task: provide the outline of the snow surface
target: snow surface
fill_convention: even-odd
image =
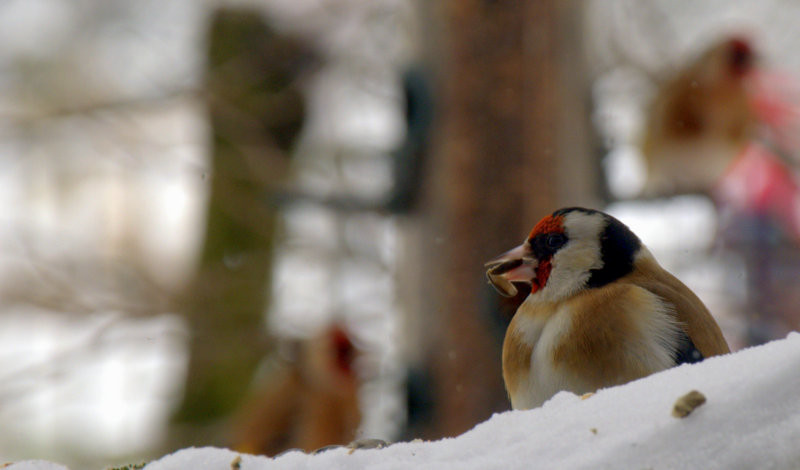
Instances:
[[[226,449],[204,448],[183,449],[144,466],[146,470],[199,469],[351,469],[355,468],[388,469],[430,468],[437,469],[592,468],[671,469],[692,468],[715,469],[800,469],[800,333],[791,333],[787,338],[692,365],[684,365],[626,385],[602,390],[587,399],[563,391],[537,410],[502,412],[460,436],[432,442],[397,443],[381,450],[351,450],[339,448],[315,455],[291,452],[274,459],[237,453]],[[708,400],[685,419],[675,418],[670,414],[676,399],[695,389],[703,393]],[[29,461],[8,466],[12,470],[64,470],[61,465]]]

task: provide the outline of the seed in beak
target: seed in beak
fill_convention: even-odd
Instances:
[[[495,289],[498,293],[506,297],[512,297],[516,295],[518,291],[517,289],[503,274],[522,265],[523,261],[520,259],[514,259],[494,264],[486,273],[488,281]]]

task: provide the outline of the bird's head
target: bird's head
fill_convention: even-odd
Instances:
[[[750,43],[747,39],[740,37],[733,37],[725,41],[723,47],[725,51],[725,60],[730,73],[737,76],[742,76],[749,72],[755,67],[756,55]]]
[[[536,225],[522,244],[486,263],[488,280],[503,296],[513,296],[518,292],[512,282],[523,282],[531,285],[531,296],[536,296],[545,301],[558,301],[571,297],[584,289],[601,287],[633,271],[635,257],[642,247],[640,240],[629,228],[608,214],[590,209],[572,207],[558,210],[543,219]]]
[[[725,38],[713,44],[708,48],[688,67],[684,73],[690,80],[694,89],[705,92],[704,87],[710,87],[714,88],[725,85],[741,84],[758,74],[759,69],[758,65],[759,57],[753,45],[747,37],[737,35]]]

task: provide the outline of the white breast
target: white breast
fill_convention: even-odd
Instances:
[[[590,376],[577,370],[554,363],[554,351],[565,341],[575,341],[574,323],[584,302],[564,302],[557,304],[543,304],[529,297],[519,309],[512,325],[520,339],[532,348],[529,372],[511,395],[512,407],[516,409],[527,409],[539,406],[559,391],[566,390],[578,394],[593,392],[598,388],[624,382],[621,378],[633,375],[642,376],[671,367],[680,332],[671,307],[657,296],[639,287],[630,285],[619,288],[625,293],[618,296],[609,296],[609,301],[592,311],[591,315],[608,315],[624,317],[624,324],[631,325],[631,330],[619,331],[619,338],[614,343],[617,348],[611,354],[619,355],[623,370],[610,370],[598,385],[597,373]],[[595,372],[593,357],[578,358],[585,371]]]
[[[578,384],[567,375],[558,370],[551,361],[552,351],[569,332],[571,328],[571,316],[569,310],[561,308],[557,313],[550,317],[524,315],[519,318],[515,325],[522,334],[522,340],[533,348],[531,356],[529,375],[525,380],[521,381],[516,392],[511,395],[512,409],[531,409],[539,406],[559,391],[576,389]]]

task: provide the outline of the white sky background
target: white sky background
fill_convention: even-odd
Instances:
[[[199,33],[200,10],[190,2],[78,2],[51,0],[21,0],[0,3],[0,277],[0,461],[29,456],[49,456],[83,463],[146,450],[163,434],[159,426],[180,391],[185,362],[182,354],[186,335],[179,320],[164,309],[133,318],[130,313],[154,304],[135,300],[141,294],[157,301],[162,292],[177,288],[192,270],[205,194],[205,124],[201,106],[182,91],[195,87],[200,61],[196,50]]]
[[[185,365],[185,332],[178,317],[151,309],[169,292],[180,288],[191,274],[201,240],[207,188],[207,125],[203,108],[195,94],[202,73],[206,17],[216,3],[256,5],[277,16],[277,27],[308,33],[323,46],[329,62],[309,86],[311,105],[307,127],[296,159],[300,185],[319,193],[353,192],[364,197],[380,197],[390,184],[387,152],[402,139],[398,72],[408,59],[413,18],[409,2],[309,1],[238,2],[91,0],[9,0],[0,5],[0,293],[0,461],[37,457],[95,466],[152,449],[163,435],[163,423],[181,390]],[[390,438],[401,412],[391,339],[397,312],[393,286],[398,230],[390,218],[367,215],[339,216],[315,207],[302,206],[288,211],[283,237],[287,245],[278,254],[272,330],[295,336],[307,335],[333,318],[345,318],[362,344],[371,348],[370,379],[364,391],[366,433]],[[362,302],[364,292],[378,293],[374,302]],[[313,300],[295,294],[303,291],[319,295]]]

